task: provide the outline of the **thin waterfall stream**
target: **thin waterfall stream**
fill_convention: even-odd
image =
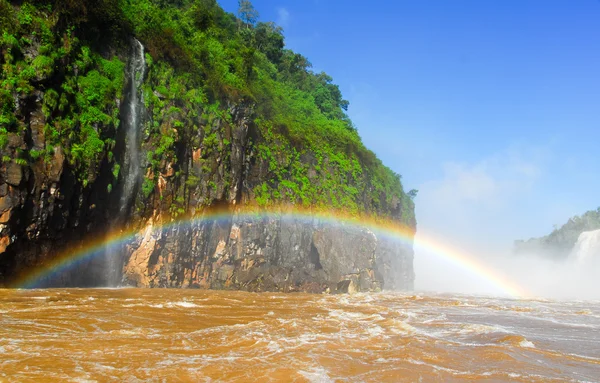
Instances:
[[[139,134],[141,122],[140,116],[143,106],[143,96],[140,90],[141,84],[143,83],[146,67],[144,51],[144,47],[137,39],[133,39],[132,55],[129,66],[128,76],[130,77],[129,86],[129,101],[127,106],[128,110],[128,119],[126,125],[126,148],[124,166],[123,190],[120,201],[120,207],[122,212],[126,209],[132,198],[140,178],[141,168],[140,170],[139,141]]]
[[[144,48],[140,41],[134,38],[132,42],[131,56],[127,73],[129,86],[127,102],[125,106],[127,118],[123,122],[121,128],[126,129],[125,138],[125,147],[124,160],[121,168],[123,185],[119,203],[119,218],[124,218],[128,211],[140,182],[141,173],[140,152],[140,132],[142,120],[141,116],[143,109],[143,95],[141,91],[141,86],[144,80],[146,65]],[[121,271],[120,252],[107,248],[106,258],[107,266],[106,284],[111,287],[119,286],[121,280],[122,269]]]

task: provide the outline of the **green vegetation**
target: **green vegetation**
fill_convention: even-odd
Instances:
[[[383,165],[370,150],[366,149],[346,113],[349,104],[328,74],[312,72],[310,62],[300,54],[285,49],[282,29],[272,22],[260,22],[258,13],[248,0],[240,0],[239,17],[226,12],[213,0],[69,0],[58,2],[38,0],[11,5],[5,0],[0,0],[1,53],[0,98],[0,148],[3,154],[15,159],[15,151],[9,147],[10,135],[22,135],[27,128],[15,107],[14,99],[25,100],[42,92],[46,143],[45,152],[33,152],[30,147],[22,157],[30,161],[47,158],[53,147],[61,146],[83,185],[92,181],[102,160],[114,161],[115,133],[119,125],[119,103],[124,85],[127,40],[132,34],[144,44],[148,69],[142,90],[148,118],[143,128],[145,158],[152,174],[165,173],[166,166],[173,166],[177,175],[185,176],[184,186],[190,190],[201,186],[211,195],[230,183],[229,174],[218,169],[230,159],[236,110],[244,108],[250,116],[251,141],[246,150],[266,165],[265,178],[251,186],[257,204],[268,205],[284,201],[311,206],[326,206],[358,213],[364,211],[385,215],[398,203],[402,208],[402,218],[407,224],[414,221],[412,197],[417,193],[405,194],[399,176]],[[183,146],[201,153],[199,172],[183,168]],[[143,182],[143,194],[149,198],[156,189],[157,176]],[[166,203],[176,204],[179,215],[186,199],[179,195]],[[119,175],[119,164],[111,164],[115,180]]]
[[[44,132],[46,146],[43,151],[30,149],[19,162],[36,160],[40,157],[48,158],[55,146],[62,146],[84,185],[88,183],[103,156],[112,144],[107,134],[118,125],[118,110],[115,100],[121,97],[124,64],[116,57],[106,60],[79,39],[74,25],[59,29],[61,18],[49,5],[41,3],[23,3],[19,8],[13,8],[4,0],[0,0],[0,9],[9,10],[0,21],[2,25],[2,36],[0,41],[2,73],[0,77],[0,96],[2,106],[0,114],[0,147],[7,156],[15,158],[16,151],[6,147],[11,135],[22,137],[28,127],[17,116],[16,104],[29,104],[32,98],[39,97],[43,99],[42,109],[45,121]]]

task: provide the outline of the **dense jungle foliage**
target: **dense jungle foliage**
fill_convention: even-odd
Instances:
[[[145,151],[149,171],[157,171],[166,162],[177,163],[177,144],[183,142],[202,149],[202,157],[219,150],[226,157],[231,138],[211,122],[217,119],[227,122],[232,120],[232,106],[241,105],[252,110],[252,122],[260,138],[255,141],[257,156],[268,162],[272,177],[254,188],[255,201],[264,206],[284,200],[305,205],[330,206],[356,212],[367,211],[382,214],[381,207],[398,200],[405,211],[412,213],[414,192],[404,193],[399,176],[385,166],[362,142],[346,112],[348,104],[328,74],[313,72],[306,57],[285,48],[283,30],[272,22],[260,22],[257,12],[249,1],[241,0],[238,16],[226,12],[213,0],[46,0],[14,1],[0,0],[0,66],[0,145],[3,162],[26,166],[40,159],[50,160],[59,146],[83,185],[92,183],[102,160],[111,162],[116,183],[120,166],[113,158],[115,132],[119,126],[119,107],[123,95],[128,39],[134,35],[146,48],[147,73],[143,88],[144,101],[150,117],[144,128],[144,140],[151,143]],[[26,102],[42,102],[45,142],[43,146],[10,147],[11,137],[27,134],[27,116],[18,115]],[[143,185],[143,193],[148,197],[155,188],[155,180],[147,177]],[[193,185],[197,177],[189,174],[186,183]],[[310,167],[319,173],[318,177],[309,177]],[[402,217],[407,223],[414,219],[413,215]],[[368,191],[369,201],[365,202],[364,191]],[[205,171],[210,173],[211,165],[207,163]]]

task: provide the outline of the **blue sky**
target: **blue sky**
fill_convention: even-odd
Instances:
[[[487,246],[508,251],[514,239],[543,235],[572,216],[600,207],[600,0],[485,0],[372,1],[362,2],[333,0],[294,1],[254,0],[263,21],[275,21],[284,28],[287,46],[309,58],[316,71],[325,71],[333,77],[350,103],[349,114],[357,126],[364,142],[391,168],[401,175],[406,189],[416,188],[420,191],[416,200],[419,229],[441,238],[468,245],[478,251]],[[228,11],[237,11],[237,0],[221,0],[220,4]]]

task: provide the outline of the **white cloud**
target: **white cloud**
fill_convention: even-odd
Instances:
[[[458,202],[468,201],[471,202],[492,202],[499,189],[499,183],[490,172],[490,170],[485,163],[472,166],[451,162],[443,165],[444,173],[444,179],[433,181],[425,185],[424,189],[434,195],[436,201],[452,199]]]
[[[502,227],[515,218],[515,207],[519,204],[516,202],[530,192],[541,172],[540,165],[537,159],[529,158],[514,150],[509,150],[473,163],[449,162],[442,164],[442,174],[440,178],[428,181],[418,187],[417,214],[419,229],[425,232],[434,232],[447,238],[470,244],[481,241],[497,243],[511,241],[506,237],[511,235]]]
[[[287,27],[290,18],[290,14],[288,10],[283,7],[281,7],[277,9],[278,18],[277,20],[277,24],[283,27]]]

